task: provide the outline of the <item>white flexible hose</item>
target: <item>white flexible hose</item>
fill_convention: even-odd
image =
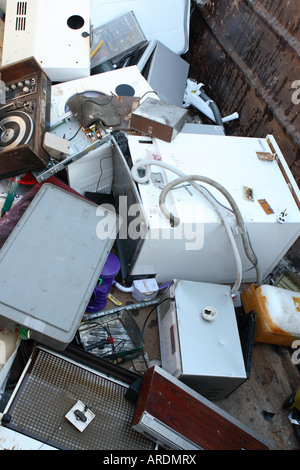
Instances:
[[[190,183],[211,203],[219,216],[224,226],[228,236],[230,244],[232,248],[236,266],[236,280],[234,285],[232,288],[232,295],[236,295],[242,280],[242,265],[240,255],[230,227],[225,214],[224,215],[221,207],[210,194],[203,189],[191,179]],[[183,180],[185,180],[190,177],[173,166],[167,163],[161,161],[144,159],[136,162],[131,169],[132,178],[138,183],[145,183],[149,181],[151,174],[151,170],[150,166],[154,165],[162,167],[178,175]],[[141,177],[138,174],[138,168],[145,167],[145,176]],[[166,211],[162,204],[161,208],[166,214],[170,215],[169,211]],[[214,182],[216,187],[222,186],[215,182]]]
[[[133,286],[127,287],[122,286],[122,285],[115,281],[114,280],[114,284],[120,291],[125,292],[132,292],[133,290]]]

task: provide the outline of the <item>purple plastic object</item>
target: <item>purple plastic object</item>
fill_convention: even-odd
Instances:
[[[106,306],[107,302],[107,296],[111,288],[115,277],[118,273],[120,269],[120,263],[118,259],[114,254],[110,253],[107,259],[100,276],[96,286],[95,286],[93,294],[88,305],[86,309],[87,312],[98,312],[102,310]]]

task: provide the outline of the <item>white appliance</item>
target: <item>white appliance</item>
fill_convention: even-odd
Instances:
[[[51,127],[61,122],[63,118],[72,115],[67,105],[68,100],[75,95],[90,92],[109,95],[113,94],[117,94],[116,90],[119,85],[127,85],[133,88],[135,97],[146,99],[148,96],[157,97],[146,80],[135,65],[128,67],[94,75],[63,83],[56,84],[51,87]]]
[[[168,297],[173,297],[174,301],[167,301],[158,306],[158,320],[162,368],[208,399],[217,400],[225,398],[248,378],[245,366],[233,302],[229,286],[179,280],[172,285]],[[208,313],[212,312],[210,321]]]
[[[242,215],[252,248],[258,261],[263,279],[269,274],[300,235],[300,191],[273,136],[265,138],[255,138],[199,134],[184,130],[170,143],[148,138],[129,136],[129,145],[133,163],[145,159],[152,162],[150,181],[137,184],[146,230],[136,242],[136,249],[131,248],[130,256],[133,263],[128,263],[128,276],[134,278],[155,276],[158,283],[167,282],[174,278],[215,283],[231,283],[236,280],[237,272],[236,260],[224,226],[214,206],[201,194],[192,187],[182,184],[170,191],[166,200],[166,206],[170,211],[179,216],[179,226],[171,227],[169,220],[163,215],[159,206],[159,197],[166,184],[179,176],[159,166],[160,162],[166,163],[187,175],[193,174],[206,176],[221,184],[232,196]],[[252,263],[246,255],[241,239],[240,231],[233,213],[222,207],[231,230],[240,256],[243,282],[255,282],[257,275]],[[218,202],[230,209],[229,203],[220,191],[213,186],[201,182]],[[279,222],[279,214],[286,209],[287,215],[283,224]],[[121,249],[124,241],[120,240]]]
[[[90,0],[53,0],[49,2],[45,0],[28,0],[24,1],[8,0],[6,8],[2,63],[6,65],[33,56],[38,61],[45,72],[53,82],[58,82],[72,80],[90,75]]]
[[[189,39],[190,11],[190,0],[91,0],[91,19],[93,30],[131,11],[133,11],[142,30],[148,41],[153,39],[157,39],[174,52],[180,55],[188,51]]]

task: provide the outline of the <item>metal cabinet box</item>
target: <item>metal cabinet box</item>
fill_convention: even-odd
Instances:
[[[247,379],[247,375],[230,287],[221,285],[180,280],[170,287],[170,297],[176,301],[165,302],[158,307],[158,318],[160,345],[162,368],[211,401],[224,399]],[[212,321],[205,320],[202,315],[203,311],[212,307],[218,312],[216,318]]]
[[[143,133],[160,139],[167,142],[171,142],[182,129],[186,121],[188,112],[187,110],[171,104],[166,103],[154,98],[147,98],[139,107],[139,108],[132,113],[131,120],[131,127]]]

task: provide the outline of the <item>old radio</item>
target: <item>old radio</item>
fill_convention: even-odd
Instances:
[[[5,102],[0,105],[0,179],[21,175],[28,172],[41,170],[46,167],[49,161],[49,156],[43,147],[43,138],[45,133],[50,126],[51,90],[51,84],[50,80],[33,57],[0,68],[2,84],[5,88]]]

